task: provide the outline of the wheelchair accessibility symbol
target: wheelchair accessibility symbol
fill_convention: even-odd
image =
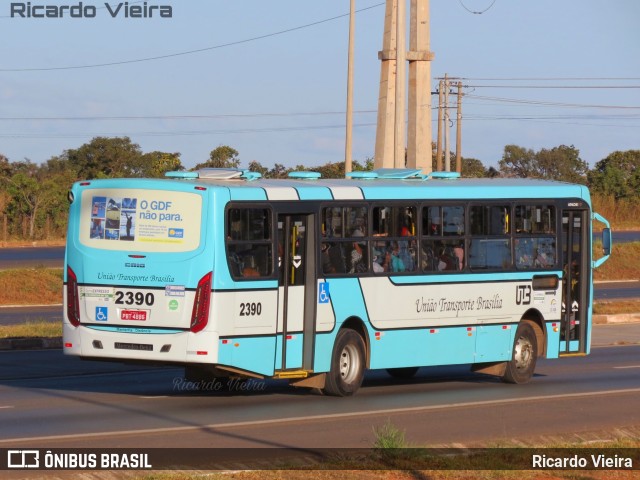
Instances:
[[[98,321],[107,321],[108,317],[108,307],[104,307],[98,306],[96,307],[95,316],[95,320]]]
[[[319,285],[318,299],[318,303],[329,303],[330,298],[329,289],[329,283],[327,282],[320,282]]]

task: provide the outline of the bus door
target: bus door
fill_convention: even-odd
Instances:
[[[315,223],[313,214],[288,214],[280,213],[278,217],[278,247],[279,289],[277,334],[278,342],[277,346],[275,371],[313,370],[313,345],[315,326]]]
[[[589,300],[589,291],[588,286],[590,273],[589,254],[591,245],[589,236],[590,232],[588,221],[588,209],[563,209],[562,220],[561,240],[563,276],[562,283],[562,310],[560,340],[560,354],[587,354],[587,315]]]

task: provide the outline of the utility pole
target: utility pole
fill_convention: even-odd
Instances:
[[[462,82],[459,81],[457,84],[458,91],[457,92],[457,113],[456,146],[456,172],[461,173],[462,168],[461,153],[461,148],[462,106]]]
[[[445,166],[445,171],[451,171],[450,158],[450,139],[449,141],[450,132],[449,121],[450,123],[448,99],[449,95],[449,81],[446,73],[445,75],[444,84],[444,126],[443,124],[444,132],[444,144]]]
[[[397,5],[396,34],[396,66],[395,117],[394,140],[394,168],[405,168],[405,112],[406,72],[406,0],[398,0]]]
[[[441,172],[443,167],[442,160],[442,138],[443,116],[444,85],[444,81],[440,78],[438,91],[439,97],[438,110],[437,133],[436,170]]]
[[[353,73],[354,51],[355,21],[355,0],[350,0],[350,13],[349,34],[348,57],[347,93],[346,129],[345,154],[345,174],[352,171],[352,145],[353,123]]]
[[[430,173],[432,169],[431,79],[431,62],[434,56],[430,49],[429,10],[429,0],[410,0],[410,49],[406,56],[409,61],[409,85],[408,108],[407,141],[407,167],[421,169],[423,173]]]
[[[386,5],[382,50],[377,54],[381,62],[381,67],[375,149],[374,156],[374,165],[375,169],[386,167],[393,167],[394,149],[395,98],[395,79],[396,59],[395,55],[396,43],[396,12],[397,0],[387,0]]]
[[[405,164],[405,140],[407,156],[406,167],[419,168],[427,174],[431,171],[432,155],[430,62],[433,58],[433,53],[429,51],[429,0],[411,0],[410,43],[410,51],[406,51],[406,0],[386,0],[386,6],[383,42],[383,50],[378,53],[381,64],[380,91],[378,105],[378,116],[374,164],[376,168],[403,168]],[[405,130],[406,80],[406,60],[410,62],[409,68],[408,125]]]

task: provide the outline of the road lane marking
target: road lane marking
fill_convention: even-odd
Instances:
[[[15,406],[0,406],[0,409],[10,409],[15,408]]]
[[[526,397],[522,398],[502,399],[482,401],[454,403],[428,406],[412,407],[355,412],[340,413],[298,417],[290,417],[271,419],[220,423],[205,425],[128,430],[71,434],[33,437],[27,437],[7,439],[0,439],[0,444],[34,441],[40,441],[122,436],[127,435],[136,435],[185,432],[189,431],[207,429],[211,430],[252,426],[258,426],[305,421],[305,422],[345,418],[351,417],[355,418],[360,417],[433,411],[459,408],[510,404],[537,401],[543,401],[587,397],[595,397],[620,394],[640,393],[640,388],[614,390]]]
[[[640,368],[640,365],[631,365],[629,366],[618,366],[612,367],[615,369],[625,369]]]

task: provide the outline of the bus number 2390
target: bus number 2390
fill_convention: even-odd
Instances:
[[[139,306],[142,305],[153,306],[155,299],[153,293],[148,293],[127,291],[116,291],[115,294],[116,298],[115,303],[120,304],[132,305],[134,304]]]
[[[245,303],[240,303],[240,311],[239,316],[261,316],[262,306],[260,302],[247,302]]]

